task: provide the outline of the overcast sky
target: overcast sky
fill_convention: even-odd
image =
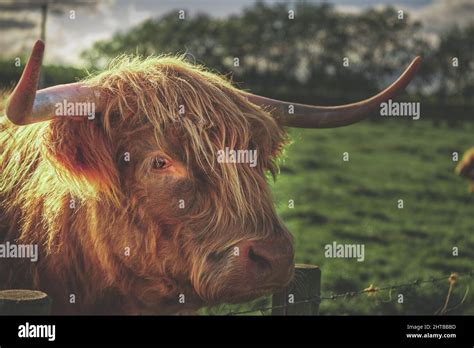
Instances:
[[[101,0],[93,9],[71,5],[67,6],[62,14],[50,14],[47,23],[47,43],[46,60],[50,63],[81,65],[79,54],[98,40],[110,38],[116,31],[125,31],[130,28],[149,18],[157,18],[170,11],[184,9],[190,15],[200,12],[215,16],[223,17],[240,12],[244,8],[252,5],[255,0]],[[333,3],[339,11],[356,13],[368,7],[383,6],[389,4],[398,8],[406,10],[415,18],[423,22],[426,32],[430,35],[435,35],[455,24],[463,26],[474,20],[474,0],[338,0],[336,1],[312,1],[319,3],[324,2]],[[23,50],[29,50],[35,39],[39,38],[40,10],[33,10],[26,11],[6,12],[0,9],[0,55],[11,56]],[[13,1],[17,3],[26,2],[40,2],[46,0],[0,0],[0,6]],[[70,10],[75,10],[75,19],[70,19]],[[285,1],[291,4],[296,1]],[[265,2],[276,2],[271,0]]]

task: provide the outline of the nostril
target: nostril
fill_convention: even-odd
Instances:
[[[249,260],[256,264],[262,269],[269,269],[271,268],[271,264],[266,258],[262,256],[257,254],[252,247],[250,247],[248,252],[248,256]]]
[[[208,255],[208,259],[212,262],[216,262],[220,260],[220,258],[221,258],[217,252],[212,252]]]

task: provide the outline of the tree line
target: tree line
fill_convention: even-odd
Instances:
[[[180,19],[178,11],[174,11],[159,18],[147,20],[126,32],[118,32],[110,40],[98,41],[88,50],[82,53],[88,69],[102,69],[110,59],[122,54],[136,54],[144,56],[166,54],[185,54],[190,61],[205,65],[215,71],[228,76],[241,87],[266,96],[306,103],[333,104],[353,101],[364,98],[378,91],[393,80],[415,55],[421,55],[424,61],[416,79],[410,87],[410,94],[439,110],[454,106],[458,107],[460,113],[468,112],[474,96],[474,23],[466,28],[454,27],[443,34],[434,43],[426,34],[421,23],[411,19],[408,13],[400,13],[396,8],[368,9],[358,14],[338,12],[331,4],[297,3],[290,8],[288,4],[257,2],[254,6],[247,8],[241,13],[224,18],[217,18],[202,14]],[[45,83],[50,84],[70,82],[85,75],[85,71],[60,67],[45,67]],[[4,88],[14,84],[22,70],[14,67],[12,61],[0,61],[0,80]]]

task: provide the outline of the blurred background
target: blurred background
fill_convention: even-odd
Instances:
[[[456,152],[460,160],[463,152],[474,144],[474,2],[470,0],[380,0],[300,1],[206,0],[184,1],[107,0],[101,1],[34,0],[16,1],[0,0],[0,89],[9,91],[19,78],[34,41],[41,37],[47,42],[42,81],[43,87],[75,81],[105,66],[110,59],[124,53],[141,55],[186,54],[188,59],[229,77],[240,87],[265,96],[297,102],[325,105],[352,102],[372,95],[390,83],[417,54],[423,57],[423,66],[401,100],[421,102],[421,119],[376,117],[351,127],[328,130],[290,130],[293,145],[288,147],[281,164],[281,175],[272,185],[278,210],[295,237],[297,262],[316,264],[322,267],[322,291],[325,295],[361,290],[372,284],[382,286],[423,278],[470,272],[474,269],[474,195],[469,194],[466,183],[454,174]],[[396,292],[321,303],[321,314],[434,314],[445,302],[449,286],[447,282],[400,290]],[[448,314],[474,314],[474,300],[468,289],[474,285],[472,276],[456,283],[450,297]],[[365,262],[357,262],[353,259],[329,259],[324,257],[324,245],[334,242],[365,245]],[[222,313],[268,305],[270,299],[265,298],[246,304],[206,309],[201,313]],[[397,303],[397,293],[404,293],[404,303]],[[405,201],[403,210],[396,207],[399,199]],[[343,161],[344,152],[349,153],[350,161]],[[459,256],[453,256],[453,248],[459,248]],[[294,209],[288,206],[289,200],[294,200]]]

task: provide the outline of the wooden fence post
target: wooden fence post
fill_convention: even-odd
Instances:
[[[318,266],[302,264],[295,264],[295,275],[293,281],[283,290],[273,295],[272,300],[272,307],[277,307],[272,310],[272,315],[317,315],[319,312],[319,301],[313,301],[305,303],[295,304],[293,306],[292,302],[297,302],[308,299],[315,298],[320,296],[321,280],[321,272]]]
[[[4,290],[0,291],[0,315],[49,315],[51,311],[52,300],[44,292],[31,290],[12,289],[14,290]]]

